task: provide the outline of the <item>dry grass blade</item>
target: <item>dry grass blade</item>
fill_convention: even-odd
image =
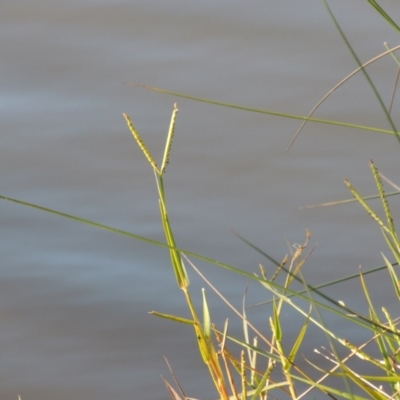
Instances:
[[[233,394],[234,395],[230,397],[235,400],[239,400],[239,395],[236,386],[235,382],[230,365],[228,362],[227,357],[231,357],[230,353],[225,347],[228,329],[228,319],[226,319],[224,326],[224,330],[222,336],[222,338],[215,326],[214,329],[217,340],[219,343],[220,349],[219,353],[222,357],[224,363],[226,376],[227,376],[230,387]]]
[[[178,394],[172,386],[162,377],[162,381],[163,379],[165,386],[166,384],[167,389],[170,394],[172,399],[175,400],[183,400]]]
[[[389,114],[391,114],[397,90],[399,82],[400,74],[400,68],[398,68],[395,80],[393,87],[392,94],[389,105],[388,110]]]
[[[399,45],[384,52],[373,58],[361,65],[356,69],[344,78],[325,94],[312,109],[308,115],[306,120],[304,120],[287,147],[286,151],[289,151],[292,146],[305,126],[309,121],[312,116],[317,110],[333,93],[354,76],[368,66],[373,63],[389,54],[393,54],[394,51],[400,49],[400,45]]]
[[[317,204],[309,205],[300,207],[300,209],[307,209],[319,207],[337,206],[340,205],[352,203],[357,201],[357,199],[352,198],[354,199],[349,199],[334,201]],[[372,200],[380,198],[380,196],[378,195],[370,195],[368,196],[363,196],[364,200]],[[386,197],[392,196],[400,194],[400,190],[399,188],[396,192],[392,192],[386,193]]]
[[[167,358],[164,355],[164,359],[173,378],[182,395],[184,398],[185,399],[187,398],[173,371],[173,370]],[[168,384],[167,388],[173,388]],[[163,379],[166,384],[167,384],[167,382]],[[176,393],[174,390],[172,391],[175,393]]]

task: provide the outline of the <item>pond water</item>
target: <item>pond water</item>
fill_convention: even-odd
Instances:
[[[196,2],[112,1],[14,1],[1,4],[0,23],[2,57],[0,107],[1,144],[0,148],[1,194],[10,196],[158,240],[163,240],[153,173],[124,123],[122,112],[128,113],[156,158],[160,160],[174,102],[178,102],[179,112],[174,144],[165,180],[171,219],[179,246],[253,272],[261,262],[272,272],[269,262],[233,235],[239,233],[280,261],[289,250],[287,243],[304,243],[306,227],[313,233],[311,246],[317,246],[303,270],[313,284],[321,283],[383,264],[380,252],[389,254],[378,227],[358,205],[305,209],[306,205],[350,198],[342,179],[347,176],[364,195],[376,192],[369,167],[371,157],[385,175],[396,181],[399,144],[393,136],[320,124],[308,124],[289,152],[285,151],[301,122],[272,116],[214,106],[153,92],[127,83],[137,83],[256,108],[306,115],[322,96],[357,66],[339,35],[322,1],[304,0],[300,8],[297,1]],[[41,211],[2,201],[0,205],[1,230],[0,301],[1,397],[5,399],[50,400],[156,399],[169,397],[160,376],[172,381],[163,357],[167,357],[188,396],[207,399],[216,398],[198,354],[190,328],[148,315],[151,310],[188,316],[183,297],[176,286],[166,250]],[[363,62],[384,51],[383,41],[397,46],[398,35],[365,3],[334,4],[333,11]],[[389,128],[381,109],[364,77],[357,75],[321,106],[317,117]],[[217,268],[199,263],[203,271],[239,307],[247,282]],[[390,101],[397,71],[392,59],[386,58],[369,69],[386,103]],[[362,311],[367,311],[358,280],[326,290],[329,294]],[[382,305],[395,305],[386,273],[369,280]],[[223,304],[210,294],[217,321],[222,325],[226,314]],[[190,270],[196,301],[200,301],[200,288],[206,285]],[[250,284],[258,299],[271,298],[254,283]],[[261,309],[253,313],[267,328],[268,315]],[[397,16],[399,5],[382,1]],[[394,214],[399,208],[393,200]],[[358,333],[347,331],[351,338]]]

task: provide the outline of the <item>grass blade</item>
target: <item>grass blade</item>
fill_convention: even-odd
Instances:
[[[385,262],[389,272],[389,274],[391,278],[394,289],[398,299],[400,300],[400,282],[394,269],[392,265],[388,259],[386,258],[384,254],[382,254],[382,256]]]
[[[250,112],[258,113],[286,118],[312,122],[357,129],[381,133],[388,134],[396,134],[396,131],[392,130],[382,129],[380,128],[332,120],[328,120],[320,118],[316,118],[280,112],[255,108],[219,101],[193,96],[164,89],[133,83],[133,85],[161,93],[191,100],[220,106]]]
[[[382,17],[386,19],[390,25],[394,28],[399,32],[400,32],[400,28],[390,16],[390,15],[386,13],[382,7],[378,4],[376,0],[368,0],[368,1],[378,12],[378,13],[382,15]]]
[[[400,135],[397,130],[395,126],[394,122],[390,115],[388,110],[385,105],[382,98],[379,93],[375,85],[364,67],[362,71],[370,86],[388,121],[392,129],[395,134],[398,141],[400,144]],[[327,0],[324,0],[324,2],[329,14],[342,38],[357,63],[359,67],[362,67],[362,63],[358,57],[346,36],[340,26],[336,18],[330,8],[328,4]]]

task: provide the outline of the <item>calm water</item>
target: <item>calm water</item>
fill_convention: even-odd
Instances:
[[[231,232],[237,231],[279,260],[288,252],[287,242],[304,242],[306,227],[313,232],[313,243],[318,245],[304,271],[316,284],[381,264],[380,251],[388,252],[378,229],[358,205],[318,209],[299,209],[305,205],[349,198],[342,178],[349,177],[365,195],[375,191],[367,162],[373,158],[384,174],[396,181],[398,146],[394,137],[309,123],[289,153],[284,152],[300,122],[221,108],[158,94],[124,83],[136,82],[208,98],[303,115],[337,82],[357,67],[330,19],[322,1],[305,0],[300,9],[297,1],[198,2],[104,1],[12,1],[0,5],[1,81],[0,104],[1,144],[0,149],[1,193],[163,241],[153,173],[126,128],[121,112],[128,112],[153,153],[160,159],[174,101],[180,108],[175,141],[166,180],[171,217],[180,246],[254,272],[267,261],[243,244]],[[147,315],[152,310],[187,316],[181,293],[176,288],[165,250],[22,206],[1,201],[0,332],[1,399],[48,400],[159,399],[169,397],[159,375],[171,378],[162,356],[166,355],[189,396],[207,399],[216,397],[212,388],[204,390],[206,373],[194,348],[192,333],[185,327]],[[397,35],[365,4],[335,4],[334,11],[363,61],[383,52],[383,41],[398,45]],[[376,101],[363,77],[354,78],[319,110],[318,117],[388,127]],[[200,264],[226,295],[240,301],[246,283],[224,272]],[[396,72],[392,60],[385,59],[370,69],[386,102],[390,99]],[[358,281],[326,291],[349,304],[366,311]],[[383,305],[393,303],[385,273],[371,281]],[[217,320],[222,324],[226,311],[214,298]],[[200,299],[201,281],[193,276],[193,289]],[[267,321],[264,309],[254,318]],[[396,16],[400,7],[387,1]],[[269,298],[263,291],[254,297]]]

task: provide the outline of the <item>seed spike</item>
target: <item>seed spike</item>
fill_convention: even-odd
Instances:
[[[171,120],[168,134],[165,146],[164,154],[161,168],[160,170],[162,175],[165,171],[166,167],[169,162],[169,157],[171,150],[173,138],[174,137],[175,127],[178,110],[177,105],[177,103],[175,103],[171,118]]]
[[[127,114],[123,113],[123,115],[130,130],[138,145],[151,165],[158,174],[159,172],[157,165],[152,156],[141,137],[137,130],[135,128],[130,118]]]

